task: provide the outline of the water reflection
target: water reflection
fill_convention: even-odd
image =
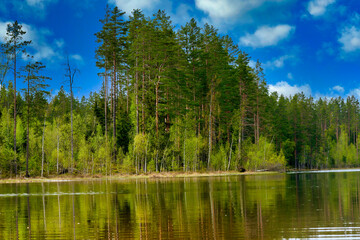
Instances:
[[[259,239],[270,239],[315,238],[328,237],[336,239],[340,237],[349,239],[360,238],[360,175],[355,172],[329,172],[320,174],[310,173],[304,174],[218,177],[178,179],[151,179],[124,181],[57,182],[45,183],[15,184],[0,184],[0,235],[2,239],[200,239],[228,239],[232,238]]]

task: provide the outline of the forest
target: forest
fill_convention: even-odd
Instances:
[[[269,92],[262,67],[258,60],[254,68],[249,65],[251,57],[237,46],[229,36],[219,34],[218,30],[207,24],[200,26],[193,18],[182,27],[176,27],[165,12],[160,10],[152,16],[145,16],[141,10],[134,10],[128,19],[123,11],[116,7],[107,9],[104,18],[100,20],[102,27],[96,34],[97,48],[93,55],[97,61],[98,73],[102,80],[102,88],[88,96],[74,97],[73,87],[78,77],[78,71],[67,58],[64,71],[66,82],[55,95],[50,95],[51,77],[44,74],[45,64],[35,61],[26,51],[31,42],[23,40],[26,33],[17,21],[8,25],[5,40],[0,50],[0,177],[17,176],[51,176],[65,173],[91,175],[99,174],[106,175],[121,173],[138,174],[142,173],[172,171],[205,171],[309,169],[352,167],[359,166],[359,103],[355,96],[313,99],[301,93],[288,97]],[[17,89],[16,84],[19,80],[24,83],[25,89]]]

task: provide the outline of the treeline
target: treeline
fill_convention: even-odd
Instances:
[[[111,174],[119,172],[133,173],[167,171],[238,170],[244,168],[248,170],[261,169],[306,168],[350,167],[359,165],[358,127],[360,118],[358,100],[353,97],[315,100],[302,94],[297,94],[289,98],[268,91],[263,70],[259,61],[254,68],[249,66],[250,57],[235,44],[230,37],[220,35],[214,27],[206,24],[201,28],[194,19],[176,30],[164,11],[159,11],[151,17],[147,17],[139,10],[134,10],[127,21],[123,12],[116,7],[106,11],[105,17],[101,21],[102,27],[96,35],[98,46],[95,53],[100,78],[104,80],[102,89],[80,99],[73,97],[72,90],[77,71],[68,60],[64,74],[69,84],[63,87],[54,97],[45,92],[49,78],[41,74],[44,65],[29,59],[26,67],[16,69],[16,57],[25,52],[29,42],[22,41],[23,32],[18,22],[8,25],[7,42],[2,45],[0,108],[0,175],[51,175],[69,172],[87,174]],[[5,73],[16,72],[29,86],[16,94],[16,84],[17,75],[11,76]],[[9,81],[6,88],[4,82],[5,76]]]

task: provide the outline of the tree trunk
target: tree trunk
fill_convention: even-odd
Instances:
[[[129,111],[129,76],[127,72],[126,81],[126,90],[127,94],[126,99],[127,97],[126,110],[127,115]]]
[[[156,84],[156,115],[155,119],[156,125],[156,137],[158,137],[158,133],[159,123],[158,125],[159,119],[158,121],[159,116],[158,111],[159,111],[158,107],[159,99],[159,90],[160,76],[158,76],[158,82]]]
[[[183,165],[184,163],[183,170],[185,173],[187,169],[186,168],[186,127],[185,129],[184,141],[183,152],[184,160],[183,160],[184,162]]]
[[[46,120],[46,116],[45,114],[44,121],[43,131],[42,142],[42,160],[41,173],[41,177],[43,177],[44,161],[44,142],[45,138],[44,140],[45,132],[45,126]]]
[[[71,172],[72,174],[74,170],[74,166],[73,151],[73,99],[72,80],[70,84],[71,100]]]
[[[114,60],[113,61],[114,66],[113,67],[114,72],[113,73],[113,93],[112,91],[113,97],[113,157],[114,163],[116,160],[116,64],[115,53],[113,53]]]
[[[209,170],[211,158],[212,146],[212,85],[211,88],[210,93],[210,97],[209,114],[209,134],[208,138],[209,144],[208,161],[208,162],[207,166]]]
[[[143,65],[142,82],[142,124],[143,134],[145,134],[146,125],[145,124],[145,103],[144,105],[145,99],[145,61],[143,56]]]
[[[139,134],[139,110],[138,93],[139,90],[138,83],[139,85],[138,80],[139,76],[138,75],[138,59],[136,56],[135,68],[136,66],[135,79],[135,97],[136,113],[136,134]]]
[[[233,140],[233,136],[231,136],[231,141],[230,150],[228,151],[230,151],[229,155],[228,164],[227,170],[231,169],[230,168],[231,163],[232,153]]]
[[[107,104],[108,106],[107,101],[108,101],[107,98],[107,88],[108,90],[107,83],[107,69],[105,66],[105,75],[104,82],[105,94],[104,98],[105,98],[104,102],[105,112],[105,133],[106,143],[107,141],[107,135],[108,131],[107,126]]]
[[[29,153],[29,130],[30,112],[30,97],[29,93],[30,85],[30,79],[28,79],[27,84],[28,82],[27,95],[27,136],[26,153],[26,177],[30,177],[28,169]]]
[[[59,174],[59,127],[57,123],[57,174]]]
[[[296,123],[296,118],[295,118],[294,133],[294,137],[295,147],[294,152],[295,164],[295,168],[298,168],[297,152],[297,138]]]
[[[16,139],[16,125],[17,123],[16,118],[17,114],[16,101],[16,72],[17,74],[16,65],[16,59],[17,61],[16,52],[16,43],[15,41],[14,52],[14,156],[15,174],[16,178],[17,176],[17,156]]]

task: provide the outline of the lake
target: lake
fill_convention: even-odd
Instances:
[[[360,171],[333,171],[262,175],[249,175],[218,177],[162,179],[106,180],[9,184],[0,184],[0,239],[7,239],[288,239],[299,238],[360,239]]]

